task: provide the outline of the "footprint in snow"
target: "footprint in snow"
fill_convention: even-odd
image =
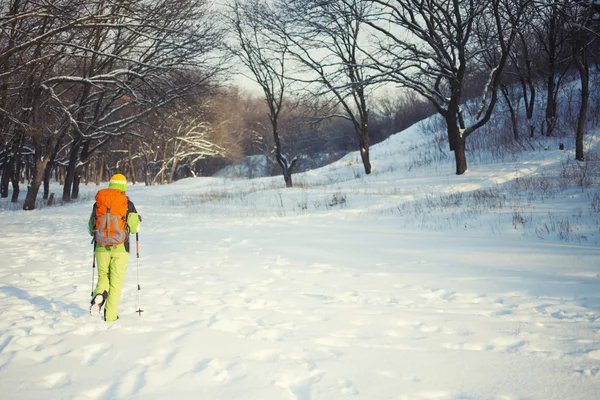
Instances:
[[[72,351],[71,355],[78,357],[80,360],[82,365],[91,366],[104,357],[112,350],[112,346],[101,343],[97,343],[93,344],[87,345]]]
[[[298,378],[288,379],[283,379],[277,382],[277,385],[284,388],[288,390],[293,397],[294,400],[307,400],[311,398],[311,388],[322,379],[323,373],[313,369],[306,376]]]
[[[594,350],[587,353],[588,357],[589,357],[595,360],[600,360],[600,350]]]
[[[217,359],[210,359],[212,360],[205,359],[198,363],[194,369],[194,372],[199,374],[208,376],[212,381],[219,383],[223,383],[229,380],[230,375],[227,368],[221,367],[221,362]]]
[[[340,388],[339,390],[341,394],[352,395],[357,395],[359,392],[354,385],[352,381],[351,381],[347,379],[343,378],[338,381],[338,384]]]
[[[277,256],[276,263],[279,266],[286,266],[290,264],[290,262],[280,256]]]
[[[134,397],[146,386],[147,382],[146,375],[149,367],[138,367],[132,369],[126,373],[120,381],[118,385],[118,398],[129,398]]]
[[[506,337],[502,337],[491,339],[491,344],[498,350],[502,351],[509,352],[515,351],[523,347],[528,344],[528,342],[517,337],[511,336]]]
[[[247,359],[254,360],[271,362],[275,362],[279,360],[281,354],[277,351],[272,349],[266,349],[264,350],[256,351],[247,355]]]
[[[444,348],[452,350],[458,350],[479,351],[490,351],[495,348],[492,346],[474,342],[468,342],[466,343],[443,343],[441,346]]]
[[[40,385],[46,389],[59,388],[69,385],[71,382],[70,375],[65,372],[56,372],[42,378]]]

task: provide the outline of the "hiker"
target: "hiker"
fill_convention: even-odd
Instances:
[[[134,205],[126,195],[126,177],[121,174],[114,174],[111,179],[107,189],[102,189],[97,192],[91,216],[89,220],[89,233],[93,236],[94,252],[98,273],[98,281],[92,296],[90,315],[99,316],[104,305],[104,321],[111,322],[118,319],[118,309],[128,262],[130,244],[129,239],[130,233],[137,233],[141,220]]]

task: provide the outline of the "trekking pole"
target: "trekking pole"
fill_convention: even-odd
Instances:
[[[140,302],[140,293],[141,287],[139,281],[139,236],[137,232],[136,234],[136,250],[137,270],[137,279],[138,299],[138,309],[137,311],[140,317],[143,310],[141,309]]]
[[[93,296],[94,292],[95,271],[95,251],[96,243],[94,239],[92,240],[93,248],[93,253],[92,272],[92,285],[91,296]]]

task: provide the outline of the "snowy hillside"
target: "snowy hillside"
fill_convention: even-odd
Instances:
[[[553,141],[543,150],[517,154],[508,161],[471,164],[466,174],[456,177],[451,160],[427,159],[431,140],[416,126],[372,147],[373,174],[365,176],[356,152],[329,166],[293,176],[295,188],[285,189],[282,177],[237,180],[198,177],[159,187],[130,186],[128,193],[142,215],[139,267],[131,254],[118,322],[107,323],[88,315],[92,276],[92,248],[85,228],[97,186],[82,187],[83,199],[77,203],[23,212],[0,200],[0,385],[3,399],[145,399],[320,400],[343,399],[384,400],[518,400],[596,400],[600,391],[600,193],[597,161],[575,164],[571,148],[561,152]],[[599,131],[587,136],[587,147],[599,154]],[[139,278],[142,315],[137,316]]]

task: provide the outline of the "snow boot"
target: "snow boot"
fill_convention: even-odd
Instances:
[[[92,316],[96,317],[100,316],[101,309],[103,306],[107,297],[107,293],[105,290],[103,293],[99,293],[93,298],[91,302],[90,313]]]

